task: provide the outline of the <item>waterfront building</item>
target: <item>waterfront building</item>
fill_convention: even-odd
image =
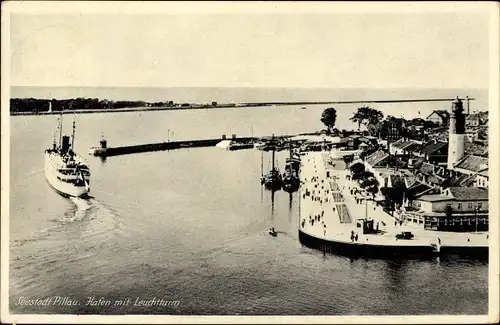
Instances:
[[[430,230],[447,231],[488,231],[488,190],[483,188],[473,187],[449,187],[441,192],[440,194],[420,195],[412,202],[412,208],[402,212],[402,219],[410,224],[416,225],[424,229]]]

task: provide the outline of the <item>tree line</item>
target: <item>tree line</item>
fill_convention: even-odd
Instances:
[[[143,101],[120,101],[100,100],[96,98],[81,98],[57,100],[58,99],[46,99],[24,98],[12,98],[10,101],[10,112],[15,113],[30,112],[35,114],[41,112],[48,112],[50,107],[52,111],[58,112],[65,110],[104,110],[141,107],[167,107],[175,105],[173,101],[161,102],[154,102],[150,103]]]
[[[360,130],[362,125],[366,129],[365,133],[369,135],[378,137],[382,139],[386,139],[391,136],[400,137],[405,137],[417,139],[424,138],[424,130],[432,129],[438,127],[438,125],[431,121],[420,118],[414,118],[409,120],[402,118],[395,117],[390,115],[384,118],[384,114],[380,111],[367,106],[359,107],[350,119],[353,122],[358,124],[358,130]],[[335,127],[337,116],[336,108],[331,107],[324,110],[321,117],[321,121],[327,128],[329,133],[339,134],[339,131]]]

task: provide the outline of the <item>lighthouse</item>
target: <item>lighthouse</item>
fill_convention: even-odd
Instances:
[[[457,97],[455,101],[452,104],[452,105],[449,123],[449,139],[447,169],[452,170],[457,163],[464,157],[465,145],[465,119],[463,105],[462,101]]]

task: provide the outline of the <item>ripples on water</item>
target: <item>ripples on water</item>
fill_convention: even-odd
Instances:
[[[63,199],[50,189],[39,169],[32,171],[31,166],[44,166],[40,156],[46,142],[42,124],[32,132],[37,136],[27,141],[18,136],[13,139],[12,164],[18,167],[11,173],[10,306],[12,313],[192,314],[307,315],[430,314],[483,314],[487,313],[488,264],[483,262],[451,259],[421,261],[353,259],[321,253],[301,246],[297,238],[299,203],[297,194],[290,195],[282,191],[275,193],[273,205],[270,193],[259,188],[261,153],[251,150],[229,152],[216,148],[201,148],[113,157],[103,163],[91,158],[93,199]],[[179,307],[85,306],[86,299],[91,296],[112,300],[128,298],[179,300]],[[81,303],[77,306],[17,306],[19,298],[43,298],[53,296],[66,296]],[[82,136],[80,148],[91,147],[101,134],[94,122],[85,124],[84,130],[95,130],[96,138]],[[24,156],[15,150],[21,143],[33,155]],[[266,232],[272,226],[281,232],[277,237],[271,237]],[[281,167],[288,153],[277,154]],[[264,170],[268,168],[269,158],[267,153],[264,157]],[[122,123],[118,133],[127,132]],[[99,119],[111,118],[103,115]]]

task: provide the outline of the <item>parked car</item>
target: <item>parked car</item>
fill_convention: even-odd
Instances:
[[[403,232],[401,233],[396,235],[396,239],[400,239],[409,240],[414,238],[414,235],[410,232]]]

